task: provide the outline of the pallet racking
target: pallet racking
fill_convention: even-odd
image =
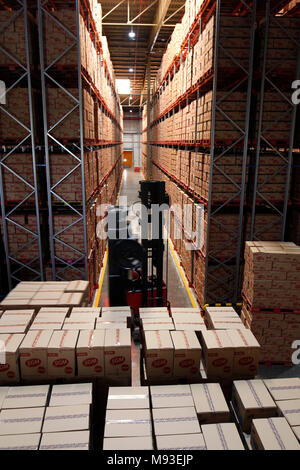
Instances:
[[[284,2],[268,1],[264,3],[213,1],[202,2],[194,19],[190,17],[190,24],[178,53],[168,54],[169,65],[164,63],[164,73],[159,72],[151,103],[151,159],[154,176],[165,179],[175,201],[191,199],[196,204],[203,203],[205,212],[204,249],[187,254],[183,243],[174,241],[184,264],[191,284],[195,287],[200,304],[241,300],[241,283],[245,239],[282,240],[287,236],[286,222],[291,204],[290,184],[293,167],[296,108],[291,100],[290,85],[299,75],[299,18],[282,18],[277,15]],[[183,221],[180,228],[186,232]]]
[[[114,75],[105,37],[101,37],[101,22],[97,21],[98,12],[98,1],[78,0],[71,3],[56,1],[46,2],[38,0],[30,2],[30,16],[34,19],[36,50],[29,65],[41,90],[35,113],[35,125],[43,129],[39,138],[39,149],[41,173],[36,195],[41,199],[36,204],[43,216],[42,223],[37,223],[41,231],[35,236],[41,248],[40,253],[41,265],[38,279],[68,280],[84,278],[90,280],[90,296],[97,283],[106,243],[96,237],[97,224],[102,216],[97,214],[97,205],[115,203],[119,189],[122,171],[121,161],[122,147],[122,111],[114,83]],[[26,272],[23,277],[10,277],[10,288],[16,280],[32,279]],[[8,201],[8,187],[7,194],[2,194],[2,201]],[[35,258],[27,261],[26,266],[36,262]],[[28,4],[24,0],[23,9]],[[19,166],[21,174],[22,168],[20,160]],[[5,248],[9,254],[8,243]]]

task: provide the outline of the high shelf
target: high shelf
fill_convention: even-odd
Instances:
[[[71,3],[56,1],[47,2],[38,0],[29,2],[30,12],[26,12],[27,1],[22,2],[26,22],[31,18],[33,25],[31,34],[23,44],[34,43],[34,49],[28,61],[28,76],[33,75],[37,88],[42,89],[36,98],[33,124],[39,129],[38,142],[33,143],[28,153],[38,150],[40,161],[35,165],[41,172],[36,190],[36,212],[42,214],[42,221],[35,220],[39,231],[36,235],[36,242],[39,247],[40,269],[36,268],[37,254],[24,251],[26,244],[16,246],[26,260],[27,271],[14,277],[9,274],[11,286],[18,280],[33,280],[32,269],[36,275],[35,279],[57,280],[90,279],[90,296],[97,284],[105,248],[105,241],[97,237],[97,225],[103,215],[103,210],[96,211],[100,205],[115,204],[120,187],[122,172],[121,160],[123,136],[123,113],[115,87],[115,79],[106,39],[102,34],[101,7],[97,0],[77,0]],[[18,161],[20,175],[28,171],[28,161],[24,157]],[[4,205],[8,199],[9,185],[0,198],[3,202],[2,213],[7,218]],[[11,22],[15,21],[15,11],[2,12],[11,17]],[[9,88],[6,94],[8,103],[14,105]],[[27,234],[25,223],[19,222]],[[11,251],[8,241],[6,248],[7,253]],[[18,106],[22,106],[22,100],[16,100]],[[19,37],[14,40],[19,47]],[[17,209],[21,205],[17,199]]]
[[[291,216],[296,197],[291,195],[291,183],[296,186],[295,175],[298,141],[293,142],[297,133],[296,106],[291,99],[291,83],[299,77],[299,18],[284,16],[281,11],[285,2],[271,1],[263,2],[228,2],[224,0],[196,2],[197,9],[191,12],[192,1],[187,1],[181,28],[182,42],[178,45],[178,34],[172,38],[157,78],[151,101],[151,149],[152,177],[165,179],[172,202],[182,205],[188,203],[192,204],[194,217],[200,204],[204,211],[203,233],[204,237],[203,248],[188,252],[185,244],[190,241],[190,231],[184,221],[175,220],[175,229],[183,232],[182,240],[177,240],[171,226],[171,234],[188,278],[194,287],[201,305],[207,303],[240,301],[244,246],[245,240],[283,240],[292,235],[287,232],[287,218]],[[147,156],[145,145],[146,127],[146,110],[144,110],[144,167]]]

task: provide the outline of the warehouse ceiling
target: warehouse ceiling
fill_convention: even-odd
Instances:
[[[147,65],[151,62],[151,81],[153,82],[170,38],[176,23],[180,21],[184,13],[185,0],[102,0],[103,28],[103,35],[107,36],[112,61],[117,79],[131,79],[132,98],[131,102],[128,95],[120,95],[126,111],[129,104],[133,110],[141,105],[146,98],[147,88]],[[131,40],[128,34],[132,30],[135,34],[135,38]],[[133,72],[128,71],[132,68]]]

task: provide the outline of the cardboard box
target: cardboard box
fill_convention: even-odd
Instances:
[[[300,426],[300,399],[288,399],[290,400],[285,400],[277,401],[276,403],[278,408],[279,414],[280,415],[285,417],[288,422],[290,426]]]
[[[77,280],[73,281],[70,281],[64,290],[68,293],[73,293],[78,292],[87,293],[89,288],[89,282],[84,280]]]
[[[168,308],[166,307],[141,307],[143,308],[139,308],[139,314],[143,313],[156,312],[160,312],[169,313]]]
[[[285,418],[277,417],[272,418],[262,419],[253,419],[251,433],[251,445],[254,450],[300,450],[300,445],[296,437]]]
[[[93,315],[94,317],[95,318],[100,317],[102,308],[100,307],[73,307],[71,311],[70,316],[77,315],[81,315],[82,317],[86,317],[86,315],[89,317]]]
[[[86,320],[82,320],[84,319],[79,320],[72,318],[66,318],[63,325],[61,330],[93,330],[95,326],[95,319],[92,321]]]
[[[202,355],[202,359],[206,373],[209,378],[216,378],[229,379],[232,377],[233,367],[233,346],[228,336],[227,332],[222,330],[218,331],[213,330],[201,331]]]
[[[245,450],[244,446],[240,437],[237,429],[235,423],[218,423],[216,424],[206,424],[202,425],[202,430],[205,443],[207,450]]]
[[[58,450],[56,451],[65,450],[89,450],[90,446],[90,433],[87,429],[83,431],[61,432],[57,432],[43,433],[42,436],[40,445],[39,450]]]
[[[145,331],[145,359],[147,378],[155,377],[173,376],[174,356],[174,348],[170,333],[169,331],[161,331],[158,330],[154,331]]]
[[[124,311],[103,311],[101,317],[99,317],[103,320],[108,321],[123,321],[127,322],[128,320],[126,319],[131,318],[131,313],[126,310]]]
[[[9,318],[5,318],[5,319],[1,318],[0,323],[0,335],[3,334],[16,334],[18,333],[23,334],[27,332],[29,328],[30,322],[29,320],[19,319],[21,320],[15,321],[14,321]]]
[[[79,383],[75,384],[65,384],[53,385],[49,405],[51,407],[60,406],[77,405],[88,404],[92,404],[92,383]]]
[[[59,432],[83,430],[88,430],[90,425],[90,404],[82,404],[80,405],[56,406],[52,407],[50,406],[46,409],[42,431],[43,433],[50,432]]]
[[[84,293],[80,292],[75,292],[73,293],[63,293],[59,298],[56,305],[73,307],[76,306],[80,307],[84,299]]]
[[[61,330],[62,327],[64,322],[64,318],[62,317],[58,318],[58,316],[52,317],[49,316],[48,318],[43,316],[44,317],[37,316],[35,320],[33,322],[30,328],[30,331],[37,330],[53,330],[51,331],[57,330]]]
[[[71,315],[69,317],[65,319],[65,322],[76,322],[80,323],[80,322],[84,323],[88,323],[89,322],[94,324],[95,326],[96,318],[93,312],[87,312],[83,314],[74,312],[73,314],[71,311]],[[94,329],[94,328],[95,327],[91,328]]]
[[[167,321],[170,320],[170,316],[168,312],[155,312],[149,311],[151,312],[143,312],[139,314],[141,320],[153,320],[154,323],[157,318]]]
[[[253,378],[257,375],[261,349],[260,345],[251,331],[247,329],[237,329],[235,330],[227,330],[227,333],[231,342],[232,342],[234,348],[233,353],[233,378]]]
[[[2,405],[4,400],[5,400],[6,395],[9,389],[9,387],[0,387],[0,410],[2,409]]]
[[[141,322],[141,327],[145,333],[145,331],[153,331],[158,329],[162,331],[163,330],[165,330],[170,331],[175,329],[173,322],[170,318],[168,319],[164,318],[166,319],[159,317],[161,318],[153,319],[142,319]]]
[[[269,392],[275,401],[284,400],[289,400],[300,399],[300,378],[290,378],[268,379],[264,379],[264,382]]]
[[[16,435],[0,436],[0,450],[14,451],[18,450],[22,451],[29,450],[38,450],[41,437],[41,434],[37,433],[33,434],[24,434]]]
[[[211,423],[230,422],[230,412],[221,388],[219,383],[209,383],[207,384],[190,384],[193,399],[199,421],[200,424]]]
[[[114,450],[135,450],[133,451],[142,450],[154,450],[152,438],[151,436],[136,436],[134,437],[122,437],[104,438],[103,443],[103,451]]]
[[[251,427],[251,423],[254,418],[268,418],[277,416],[277,407],[262,380],[238,380],[233,382],[233,389],[232,402],[241,426],[244,432],[250,433]]]
[[[0,383],[18,383],[20,378],[19,369],[19,348],[25,336],[24,334],[0,334],[0,351],[2,355],[5,351],[5,364],[0,364]],[[1,347],[2,343],[4,346],[4,351]]]
[[[198,375],[199,373],[201,356],[202,352],[200,344],[198,339],[194,331],[171,331],[171,337],[173,342],[174,348],[174,376],[181,377],[186,377]]]
[[[196,412],[194,407],[177,407],[175,408],[156,408],[152,410],[153,419],[155,435],[157,436],[164,435],[188,434],[201,433]]]
[[[129,306],[114,306],[112,307],[102,307],[102,314],[107,312],[111,313],[116,312],[120,313],[121,312],[122,314],[126,312],[127,314],[127,316],[131,316],[131,307]]]
[[[66,330],[62,331],[54,331],[48,346],[48,351],[47,355],[48,359],[48,373],[49,377],[71,377],[75,375],[75,349],[79,332],[77,331],[69,331]]]
[[[199,433],[193,434],[186,434],[163,436],[156,436],[157,448],[159,450],[206,450],[206,447],[204,439],[203,434]]]
[[[37,317],[42,318],[49,318],[55,317],[55,319],[57,318],[62,319],[64,320],[68,313],[69,309],[68,307],[44,307],[40,308],[37,314]]]
[[[166,408],[185,407],[189,407],[194,406],[190,385],[159,385],[155,386],[150,386],[150,390],[152,403],[152,408]]]
[[[32,309],[21,309],[19,310],[5,310],[2,315],[1,317],[1,321],[3,320],[8,321],[13,319],[13,321],[19,320],[32,321],[33,318],[36,312]]]
[[[48,346],[53,332],[50,330],[38,330],[34,331],[29,331],[26,335],[19,349],[20,365],[21,374],[22,378],[46,378],[48,375],[48,360],[47,356]]]
[[[100,377],[104,377],[104,350],[105,330],[83,330],[85,331],[80,331],[76,348],[77,370],[78,376]]]
[[[131,338],[130,329],[114,329],[106,330],[105,337],[104,349],[105,369],[105,376],[131,377]]]
[[[1,410],[0,415],[0,436],[5,435],[30,434],[36,433],[40,433],[42,426],[45,409],[43,406],[39,408],[9,409]]]
[[[32,408],[41,407],[46,407],[48,401],[48,397],[50,386],[48,385],[35,385],[33,386],[26,386],[10,387],[7,393],[2,405],[2,409]]]
[[[150,409],[127,409],[125,410],[107,410],[106,413],[104,436],[105,438],[110,437],[123,437],[146,436],[152,436],[152,431]]]
[[[111,321],[105,320],[101,318],[96,318],[96,323],[95,327],[96,329],[107,330],[111,329],[114,330],[119,329],[123,330],[128,328],[128,324],[127,319],[119,319]]]
[[[113,409],[121,410],[128,409],[150,409],[149,392],[148,387],[140,386],[136,387],[109,387],[108,397],[106,406],[108,410]]]

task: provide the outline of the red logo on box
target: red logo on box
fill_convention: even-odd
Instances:
[[[152,364],[153,367],[158,368],[164,367],[167,363],[167,360],[163,358],[159,358],[159,359],[153,361]]]
[[[180,362],[179,361],[179,366],[183,368],[187,368],[193,366],[195,362],[193,359],[186,359],[184,360]]]
[[[7,362],[6,364],[0,364],[0,372],[7,372],[5,371],[9,370],[10,366]]]
[[[69,362],[67,359],[63,358],[59,359],[58,359],[54,361],[53,360],[53,365],[54,367],[58,367],[58,368],[66,366]]]
[[[47,371],[46,370],[45,367],[38,367],[37,371],[38,369],[38,373],[43,374]]]
[[[124,364],[124,366],[123,364],[121,368],[122,370],[123,371],[128,371],[129,369],[129,365],[128,364]]]
[[[165,367],[163,370],[163,372],[167,374],[170,373],[171,369],[170,367]]]
[[[95,368],[95,372],[99,373],[102,372],[102,366],[96,366]]]
[[[246,365],[252,364],[251,363],[253,362],[254,358],[249,356],[248,356],[246,357],[245,357],[239,360],[239,364],[247,366]]]
[[[25,362],[26,366],[30,368],[36,367],[40,365],[41,364],[41,360],[36,358],[32,358],[34,359],[30,359],[26,361]]]
[[[110,361],[111,364],[115,366],[118,365],[123,364],[125,361],[125,357],[123,356],[117,356],[113,358]]]
[[[9,378],[11,378],[15,377],[15,373],[13,371],[9,371],[7,374],[8,379]]]
[[[98,363],[98,359],[96,358],[88,358],[84,360],[83,361],[83,365],[86,367],[91,367],[97,364]]]
[[[225,365],[227,363],[227,359],[223,358],[219,358],[215,360],[212,363],[213,365],[217,367],[221,367]]]
[[[71,367],[66,367],[65,370],[66,375],[67,374],[71,374],[73,372],[73,368]]]

